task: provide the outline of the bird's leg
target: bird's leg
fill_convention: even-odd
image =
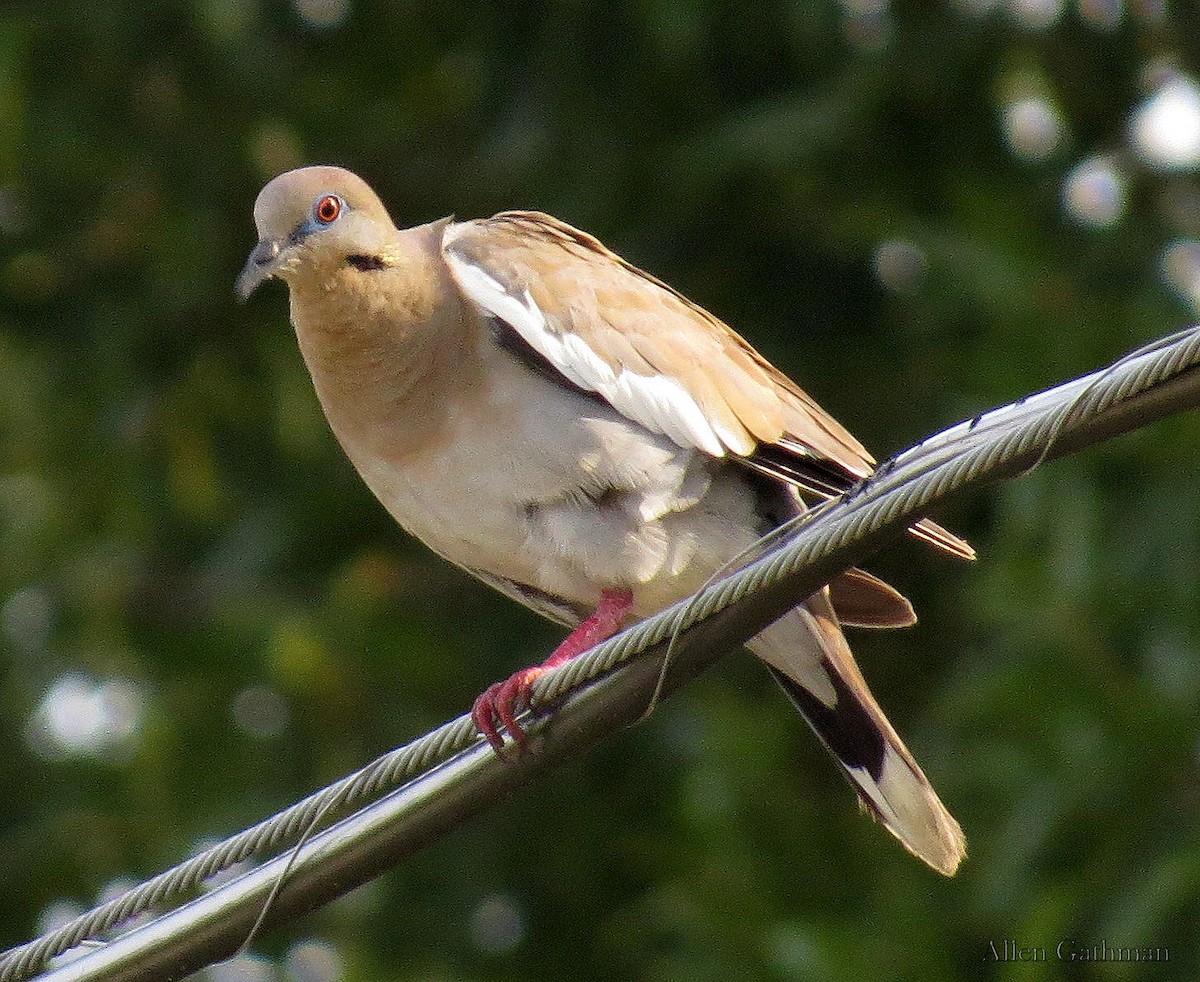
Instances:
[[[579,624],[543,663],[519,671],[503,682],[493,684],[477,698],[472,709],[472,720],[494,749],[499,750],[503,747],[502,730],[508,730],[522,750],[526,747],[525,732],[516,721],[516,715],[527,706],[530,686],[541,674],[574,658],[615,634],[633,606],[633,595],[629,589],[604,589],[601,595],[601,600],[594,612]]]

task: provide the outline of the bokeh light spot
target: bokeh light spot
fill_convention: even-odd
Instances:
[[[1045,31],[1054,26],[1062,16],[1063,0],[1010,0],[1009,5],[1010,12],[1018,24],[1026,29],[1034,31]]]
[[[37,918],[35,931],[39,936],[58,930],[86,912],[84,906],[76,901],[62,899],[54,901],[46,906],[39,914]]]
[[[1160,25],[1167,17],[1167,0],[1132,0],[1132,11],[1139,21],[1147,25]]]
[[[848,41],[856,47],[863,50],[877,50],[883,48],[891,38],[890,0],[841,0],[844,17],[843,30]]]
[[[341,25],[346,19],[349,13],[350,5],[349,0],[293,0],[293,5],[298,15],[311,27],[321,29],[332,29]]]
[[[1039,97],[1024,97],[1013,100],[1003,107],[1002,122],[1005,140],[1011,151],[1020,158],[1029,162],[1039,162],[1050,156],[1062,143],[1064,132],[1063,120],[1057,109],[1048,101]]]
[[[490,953],[503,953],[511,950],[519,944],[525,935],[525,918],[520,905],[512,895],[505,893],[496,893],[483,898],[472,914],[470,928],[472,941],[478,949]]]
[[[343,959],[335,948],[327,942],[310,939],[296,943],[288,951],[284,966],[287,979],[291,982],[337,982],[344,974]]]
[[[28,721],[26,729],[27,740],[34,751],[49,759],[77,757],[112,757],[123,756],[134,749],[144,713],[145,699],[140,687],[132,680],[119,678],[99,682],[83,674],[70,673],[56,680]]]
[[[274,964],[262,956],[244,953],[211,966],[202,973],[201,978],[206,982],[277,982],[280,978],[280,972]]]
[[[1142,161],[1153,168],[1166,171],[1194,169],[1200,164],[1200,89],[1192,79],[1180,74],[1172,74],[1152,95],[1134,111],[1130,128],[1130,135],[1134,150]]]
[[[1181,239],[1170,242],[1163,251],[1159,261],[1159,268],[1163,279],[1190,307],[1194,313],[1200,314],[1200,241],[1193,239]]]
[[[1105,31],[1111,31],[1118,27],[1124,16],[1124,5],[1123,0],[1079,0],[1079,8],[1080,14],[1085,23],[1098,30]]]
[[[263,739],[275,738],[285,730],[290,720],[287,703],[277,690],[265,685],[250,685],[239,691],[233,699],[232,714],[237,725],[249,735]]]
[[[1083,226],[1093,228],[1102,228],[1116,224],[1123,216],[1126,204],[1125,176],[1109,157],[1092,157],[1083,161],[1070,171],[1064,182],[1062,191],[1064,207],[1070,217]]]
[[[891,240],[881,243],[875,251],[873,264],[875,273],[880,282],[890,291],[897,294],[910,295],[918,293],[924,283],[928,265],[924,251],[912,243],[901,240]]]

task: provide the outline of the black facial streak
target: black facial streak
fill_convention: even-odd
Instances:
[[[822,665],[829,677],[836,695],[836,703],[831,709],[798,684],[775,669],[770,667],[771,673],[797,708],[818,734],[825,744],[844,766],[865,769],[876,782],[881,777],[886,745],[880,728],[850,691],[838,673],[823,658]]]
[[[362,254],[353,254],[346,257],[347,263],[360,271],[376,271],[386,268],[387,264],[381,257],[372,255]]]

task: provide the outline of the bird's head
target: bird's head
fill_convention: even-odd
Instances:
[[[263,281],[276,276],[290,283],[301,277],[326,277],[338,269],[349,266],[365,271],[381,269],[389,265],[389,245],[397,230],[378,196],[361,178],[347,170],[328,166],[312,166],[286,172],[271,180],[259,194],[253,211],[259,239],[237,280],[235,289],[241,298],[246,300]]]

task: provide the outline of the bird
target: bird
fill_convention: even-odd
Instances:
[[[308,166],[275,176],[260,192],[252,209],[258,238],[235,285],[243,301],[272,277],[286,283],[297,342],[331,430],[366,485],[398,524],[440,556],[571,632],[548,659],[486,689],[472,706],[473,721],[499,754],[507,733],[523,750],[526,736],[518,721],[533,679],[637,621],[689,596],[775,529],[871,475],[876,462],[856,438],[721,320],[584,232],[541,212],[509,211],[479,220],[444,219],[398,229],[379,196],[360,176],[336,166]],[[746,646],[764,663],[832,756],[864,806],[910,852],[944,875],[953,875],[965,855],[965,836],[872,695],[843,634],[842,626],[903,627],[916,622],[912,606],[899,591],[863,570],[850,568],[750,640]],[[926,518],[908,531],[943,551],[968,560],[972,546]]]

